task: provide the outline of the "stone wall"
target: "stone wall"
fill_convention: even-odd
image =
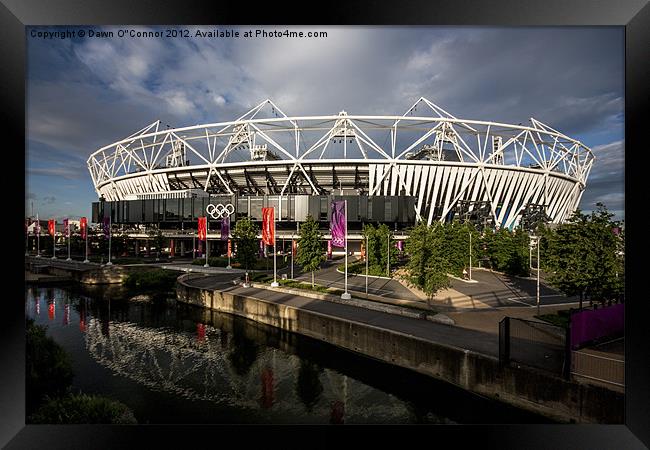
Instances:
[[[538,413],[561,422],[596,423],[624,423],[624,395],[605,388],[568,381],[554,375],[530,368],[514,365],[502,367],[496,358],[462,349],[427,341],[416,337],[319,313],[247,297],[191,287],[183,282],[187,275],[182,275],[177,285],[177,297],[179,301],[223,312],[234,314],[262,323],[308,336],[386,362],[417,371],[487,397]]]

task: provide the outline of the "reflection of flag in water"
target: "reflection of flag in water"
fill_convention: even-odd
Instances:
[[[205,340],[205,325],[201,323],[197,323],[197,341],[202,342]]]
[[[70,314],[70,305],[65,303],[64,308],[63,325],[67,325],[69,324]]]
[[[49,320],[53,320],[55,316],[55,300],[53,299],[48,305],[48,316]]]
[[[81,332],[85,332],[86,330],[86,313],[85,304],[81,306],[81,307],[79,315],[79,328]]]
[[[269,409],[273,404],[273,372],[271,368],[267,367],[261,373],[262,394],[261,401],[262,407]]]
[[[335,424],[344,424],[344,414],[345,414],[343,402],[338,400],[331,403],[331,410],[330,423]]]

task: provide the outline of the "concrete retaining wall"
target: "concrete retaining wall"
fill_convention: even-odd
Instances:
[[[541,414],[561,422],[596,423],[624,423],[624,395],[604,388],[576,383],[530,368],[515,366],[501,367],[497,359],[470,351],[424,340],[413,336],[314,312],[252,298],[221,292],[215,292],[189,286],[182,281],[188,276],[182,274],[177,285],[177,297],[179,301],[244,317],[262,323],[305,335],[386,362],[410,369],[456,385],[464,389]]]

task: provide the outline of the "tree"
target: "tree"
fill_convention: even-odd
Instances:
[[[233,230],[232,235],[237,247],[237,250],[235,259],[248,271],[254,264],[257,258],[258,244],[257,238],[258,228],[249,218],[238,219]]]
[[[45,400],[47,396],[57,396],[67,393],[71,385],[73,377],[72,360],[62,347],[46,334],[46,328],[40,325],[36,325],[32,319],[27,319],[26,326],[26,407],[28,415],[37,408],[39,404]]]
[[[304,271],[310,271],[312,275],[312,288],[314,285],[314,272],[319,269],[325,258],[321,244],[321,240],[322,236],[318,227],[318,224],[310,214],[307,219],[300,227],[300,238],[298,242],[297,259],[297,263],[301,266]]]
[[[364,245],[367,237],[368,247],[367,252],[369,272],[375,274],[384,274],[389,264],[388,255],[390,250],[390,268],[396,264],[398,257],[398,251],[394,245],[393,235],[389,227],[385,224],[381,224],[376,227],[371,224],[366,224],[363,229],[362,233],[364,237]],[[390,276],[389,272],[386,276]]]
[[[590,303],[595,299],[605,301],[619,296],[623,290],[623,280],[624,254],[621,250],[624,238],[613,230],[620,229],[621,223],[612,220],[613,214],[609,213],[603,204],[597,202],[597,209],[589,215],[583,214],[580,210],[576,210],[567,223],[558,226],[553,237],[549,241],[547,250],[548,254],[545,266],[550,272],[549,281],[567,295],[579,295],[581,308],[585,298],[589,297]]]
[[[156,259],[158,259],[162,250],[166,243],[166,239],[162,233],[163,232],[159,229],[155,230],[152,230],[149,234],[152,238],[154,246],[156,247],[157,257]]]
[[[409,231],[409,237],[405,243],[405,251],[410,257],[406,268],[410,282],[420,288],[431,298],[441,288],[448,287],[449,283],[447,275],[450,266],[444,252],[444,241],[443,224],[434,224],[429,226],[421,222]]]

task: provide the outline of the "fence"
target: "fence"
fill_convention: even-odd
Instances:
[[[605,353],[601,354],[587,350],[573,350],[572,343],[572,322],[567,329],[550,324],[509,317],[505,317],[499,324],[499,359],[502,364],[516,362],[555,373],[569,379],[573,376],[588,380],[592,380],[623,388],[625,384],[624,377],[624,358]]]
[[[572,375],[598,381],[620,387],[625,387],[624,372],[624,359],[619,359],[595,354],[582,351],[572,351],[571,366],[571,373]]]
[[[505,317],[499,324],[499,356],[502,364],[507,364],[512,361],[552,372],[568,378],[570,374],[571,360],[568,344],[569,340],[569,330],[551,324],[509,317]]]

